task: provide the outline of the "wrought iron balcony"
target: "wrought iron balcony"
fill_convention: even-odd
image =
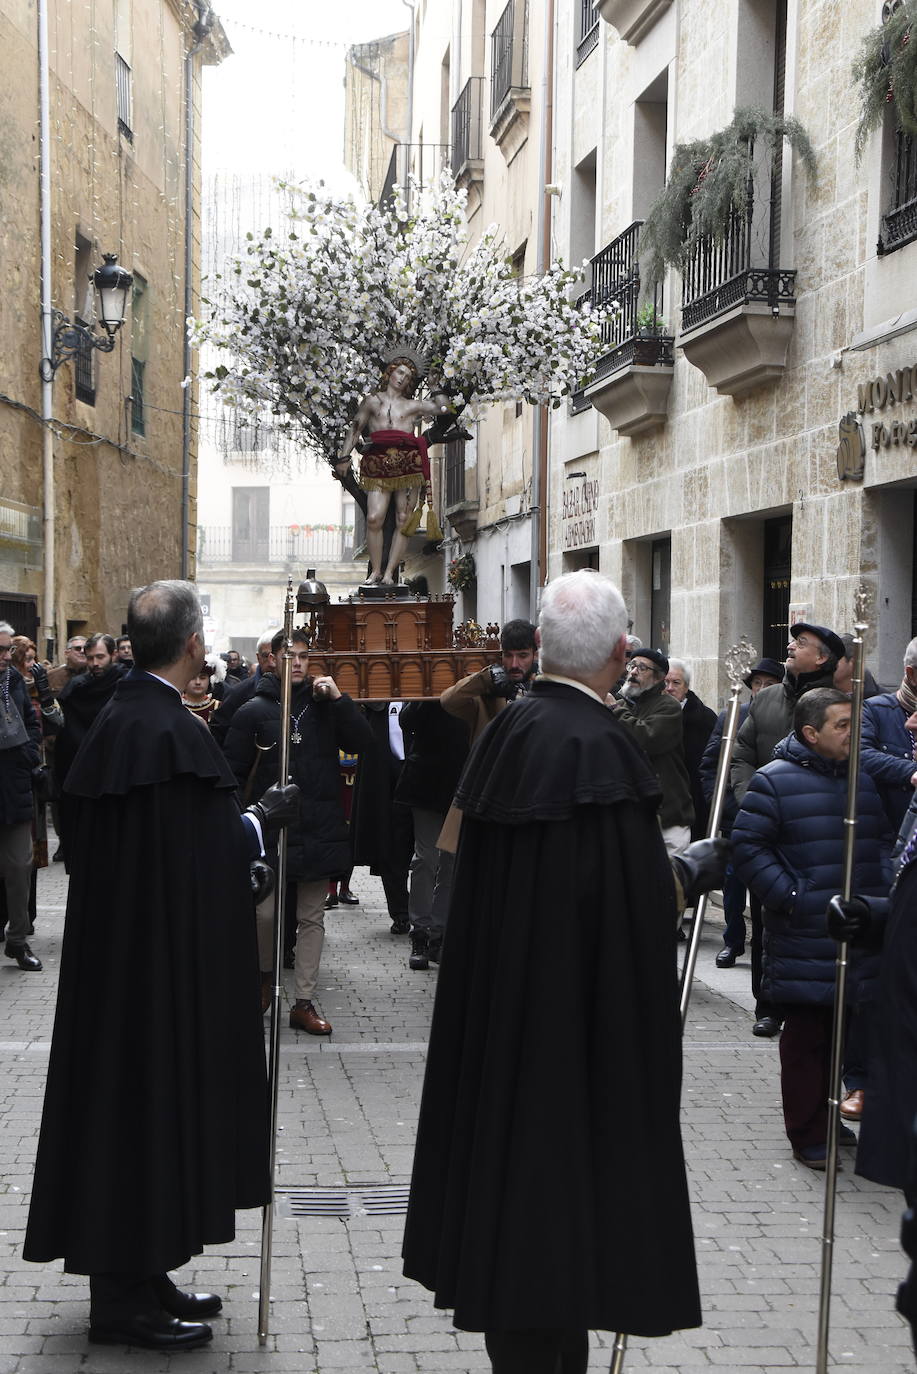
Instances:
[[[687,258],[682,274],[682,330],[678,340],[687,358],[703,372],[709,384],[722,394],[739,396],[782,375],[795,315],[795,271],[779,267],[779,234],[773,194],[755,201],[753,186],[749,179],[744,206],[733,210],[722,238],[703,237]]]
[[[528,62],[528,0],[509,0],[491,35],[491,122],[495,122],[513,91],[517,89],[527,89],[529,85]]]
[[[466,83],[451,112],[451,136],[452,140],[451,163],[452,171],[457,180],[463,173],[483,171],[482,129],[483,77],[472,77]]]
[[[917,139],[898,128],[895,137],[895,161],[891,205],[882,218],[882,230],[878,243],[878,254],[883,255],[917,239]]]
[[[346,527],[336,526],[329,528],[291,525],[263,528],[258,531],[234,529],[230,526],[198,526],[198,563],[204,566],[261,563],[269,566],[306,565],[349,561],[353,555],[354,531]]]
[[[385,206],[391,199],[395,186],[406,187],[410,179],[423,186],[433,185],[438,180],[443,170],[450,165],[450,145],[427,143],[400,143],[393,146],[387,173],[378,201],[379,206]]]
[[[595,0],[579,0],[577,31],[576,66],[580,66],[597,45],[599,34],[599,17],[596,11]]]

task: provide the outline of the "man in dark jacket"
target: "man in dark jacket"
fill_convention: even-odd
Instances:
[[[414,854],[411,860],[408,909],[411,922],[411,951],[408,967],[416,971],[428,969],[430,959],[438,963],[448,909],[454,854],[439,849],[437,843],[468,753],[469,731],[463,721],[447,714],[438,701],[410,701],[402,707],[400,720],[405,744],[405,761],[395,791],[395,801],[410,806],[413,820]]]
[[[746,896],[745,884],[736,876],[734,864],[729,863],[723,888],[723,905],[725,921],[723,949],[717,953],[715,962],[718,968],[733,967],[738,957],[744,953],[746,940],[745,916]],[[699,769],[700,781],[706,804],[710,805],[714,794],[722,736],[728,708],[720,712],[705,748]],[[764,688],[781,682],[784,674],[784,666],[769,658],[762,658],[743,679],[753,698]],[[719,833],[729,838],[738,807],[732,787],[727,785]],[[739,707],[738,728],[742,725],[750,709],[747,703]]]
[[[259,638],[256,651],[257,667],[254,673],[240,681],[236,679],[224,681],[223,688],[223,696],[219,708],[212,716],[209,726],[215,740],[223,747],[233,717],[236,711],[253,697],[263,675],[274,670],[274,657],[271,645],[277,634],[277,629],[268,631]]]
[[[56,737],[53,759],[54,772],[60,799],[58,806],[61,845],[65,864],[69,872],[70,850],[72,840],[73,802],[65,787],[69,770],[84,739],[103,708],[111,699],[124,673],[124,667],[114,661],[115,641],[110,635],[100,633],[92,635],[86,642],[85,651],[87,671],[71,680],[59,694],[58,700],[64,719],[64,727]]]
[[[292,638],[292,697],[289,723],[291,780],[300,788],[299,816],[288,828],[286,873],[296,888],[295,1002],[289,1017],[290,1026],[313,1035],[329,1035],[333,1026],[315,1009],[314,1000],[324,939],[325,900],[328,878],[349,866],[349,837],[339,795],[339,749],[360,754],[370,745],[369,730],[352,700],[328,677],[311,678],[308,674],[309,646],[305,631],[294,630]],[[281,726],[280,680],[276,673],[264,674],[251,700],[236,711],[225,741],[225,755],[244,795],[257,799],[278,777],[278,748]],[[273,957],[272,924],[275,904],[271,897],[257,907],[260,966],[262,973],[262,1003],[266,1008]],[[281,653],[284,636],[282,630],[271,644],[275,658]]]
[[[791,731],[795,706],[804,693],[817,687],[833,687],[833,674],[845,648],[839,636],[826,627],[801,622],[791,626],[783,682],[762,691],[754,697],[736,740],[731,767],[731,782],[736,799],[740,806],[755,771],[772,760],[775,747]],[[778,1034],[783,1020],[781,1009],[763,997],[761,991],[763,931],[760,903],[752,892],[751,907],[751,954],[752,990],[756,1000],[753,1035],[771,1037]]]
[[[624,665],[626,612],[618,590],[600,574],[585,570],[561,577],[544,591],[541,609],[541,674],[524,700],[499,714],[475,745],[455,796],[464,820],[431,1033],[403,1250],[405,1274],[431,1289],[461,1329],[483,1331],[494,1372],[581,1374],[587,1368],[589,1328],[658,1335],[701,1322],[679,1118],[681,1052],[676,973],[676,895],[656,815],[662,791],[645,755],[603,702]],[[538,1189],[563,1157],[565,1187]],[[621,1055],[621,1045],[640,1044],[639,1056]]]
[[[32,867],[32,836],[33,804],[32,771],[40,763],[41,728],[23,678],[10,661],[14,629],[5,622],[0,622],[0,879],[5,885],[7,914],[5,956],[15,960],[22,971],[40,971],[43,965],[27,944],[30,931],[29,901]]]
[[[414,849],[413,823],[410,807],[395,798],[405,759],[405,743],[400,721],[404,703],[399,700],[366,702],[362,707],[372,744],[359,753],[351,817],[352,863],[369,867],[382,880],[392,935],[407,935],[410,930],[408,876]]]
[[[684,752],[682,713],[680,704],[665,692],[665,678],[669,668],[669,660],[659,650],[639,649],[629,659],[620,699],[613,708],[618,719],[630,732],[646,754],[662,788],[659,820],[667,850],[670,855],[685,849],[690,842],[694,814]]]
[[[716,720],[716,713],[704,703],[691,689],[692,673],[685,660],[670,657],[668,671],[665,678],[665,691],[682,707],[683,736],[685,760],[690,784],[694,818],[691,829],[691,840],[703,838],[707,831],[708,802],[704,795],[699,772],[703,754]]]
[[[115,696],[98,717],[67,776],[74,807],[75,836],[54,1028],[24,1258],[41,1264],[63,1257],[65,1272],[90,1275],[91,1341],[170,1351],[202,1345],[213,1337],[210,1325],[201,1319],[222,1309],[218,1295],[183,1293],[167,1275],[209,1244],[226,1244],[234,1238],[236,1210],[269,1202],[269,1113],[262,1025],[257,1005],[257,960],[249,867],[278,814],[270,797],[245,818],[240,814],[235,781],[207,731],[182,705],[181,689],[201,668],[204,652],[201,607],[190,583],[156,582],[132,594],[127,615],[136,668],[118,681]],[[100,900],[100,874],[119,900]],[[288,793],[280,799],[288,817],[291,799]]]
[[[862,724],[861,757],[863,767],[873,776],[893,828],[897,833],[914,793],[911,779],[917,767],[914,760],[917,753],[917,639],[912,639],[905,650],[902,682],[897,691],[873,696],[864,702]]]
[[[825,1168],[836,948],[828,930],[827,909],[830,899],[842,890],[851,706],[849,698],[832,687],[807,691],[794,708],[794,732],[776,746],[775,759],[754,774],[732,829],[733,854],[737,872],[762,903],[765,928],[763,994],[784,1008],[785,1020],[780,1044],[782,1093],[786,1131],[796,1159],[813,1169]],[[877,936],[885,917],[892,874],[890,857],[892,837],[873,780],[860,770],[853,884],[858,898],[868,906]],[[854,948],[851,952],[851,994],[854,1005],[872,1000],[869,984],[878,974],[878,953]],[[841,1139],[855,1144],[855,1136],[845,1127]]]

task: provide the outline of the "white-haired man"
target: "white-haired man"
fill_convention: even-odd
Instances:
[[[404,1246],[405,1273],[434,1291],[436,1305],[454,1309],[456,1326],[483,1332],[495,1374],[582,1374],[588,1363],[587,1330],[597,1328],[657,1336],[701,1322],[679,1121],[681,1054],[675,952],[677,897],[657,817],[662,789],[643,752],[603,702],[625,665],[627,617],[621,595],[607,577],[585,570],[561,577],[544,591],[539,628],[541,674],[526,697],[496,717],[477,741],[455,795],[464,818],[431,1035]],[[716,884],[715,845],[673,860],[688,887]],[[567,1181],[563,1190],[538,1189],[555,1172],[560,1153]],[[620,1055],[620,1046],[637,1044],[639,1056]],[[609,1242],[614,1234],[629,1237],[625,1248]]]

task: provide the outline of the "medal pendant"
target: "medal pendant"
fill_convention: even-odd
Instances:
[[[299,745],[302,741],[302,736],[298,729],[294,729],[291,734],[291,743]]]

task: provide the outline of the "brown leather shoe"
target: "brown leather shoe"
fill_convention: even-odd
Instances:
[[[273,978],[271,973],[261,973],[261,1009],[263,1014],[267,1011],[270,1006],[273,996]]]
[[[321,1036],[332,1034],[332,1025],[318,1014],[311,1001],[296,1002],[290,1013],[289,1023],[291,1028],[304,1031],[312,1035]]]
[[[852,1090],[841,1102],[839,1110],[841,1117],[848,1120],[859,1121],[862,1117],[864,1102],[864,1089]]]

